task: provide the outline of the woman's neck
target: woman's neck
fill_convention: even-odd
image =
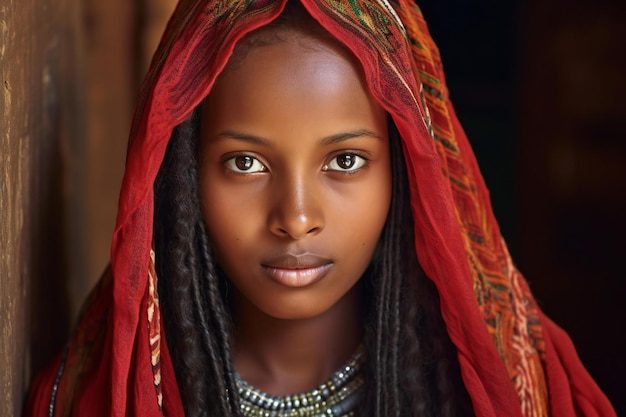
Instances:
[[[361,340],[361,312],[359,300],[358,288],[355,287],[327,311],[318,316],[311,318],[292,320],[279,319],[269,316],[238,295],[236,303],[237,326],[235,331],[234,358],[235,367],[241,378],[253,386],[269,394],[279,396],[307,391],[312,389],[329,379],[332,374],[349,359],[356,350]]]

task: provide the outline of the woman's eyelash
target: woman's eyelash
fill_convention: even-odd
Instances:
[[[232,155],[224,160],[224,164],[226,168],[235,173],[242,174],[249,174],[267,171],[267,167],[257,158],[251,155],[247,154],[240,154],[238,155]]]
[[[333,171],[348,174],[352,174],[357,172],[366,166],[370,161],[369,157],[360,152],[351,151],[349,152],[343,152],[332,157],[332,159],[326,164],[322,168],[323,171]]]

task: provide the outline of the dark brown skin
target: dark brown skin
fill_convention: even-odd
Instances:
[[[391,181],[386,114],[368,93],[359,65],[350,54],[329,40],[298,34],[269,45],[254,47],[236,67],[225,70],[207,99],[202,117],[200,188],[203,215],[217,260],[235,286],[235,317],[234,364],[241,377],[256,387],[273,395],[284,395],[310,390],[326,380],[351,356],[361,339],[361,318],[357,283],[369,264],[387,216],[391,194]]]
[[[359,315],[354,313],[359,310],[358,299],[356,291],[350,291],[343,299],[321,314],[308,319],[292,320],[276,319],[261,312],[243,297],[239,297],[240,301],[237,306],[240,317],[236,337],[235,366],[242,378],[254,386],[273,395],[281,395],[292,394],[311,390],[327,380],[354,352],[360,340],[360,326]]]

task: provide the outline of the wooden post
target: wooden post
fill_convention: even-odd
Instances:
[[[66,337],[68,319],[66,277],[66,226],[67,222],[66,197],[69,187],[68,151],[80,133],[82,114],[79,98],[77,40],[77,0],[0,0],[0,287],[0,416],[19,416],[32,371],[41,367],[61,346]]]

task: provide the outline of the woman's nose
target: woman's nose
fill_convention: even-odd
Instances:
[[[280,181],[274,189],[272,198],[273,206],[269,214],[269,228],[272,233],[280,237],[287,237],[297,240],[320,233],[324,227],[324,218],[321,197],[318,189],[314,184],[301,178]]]

